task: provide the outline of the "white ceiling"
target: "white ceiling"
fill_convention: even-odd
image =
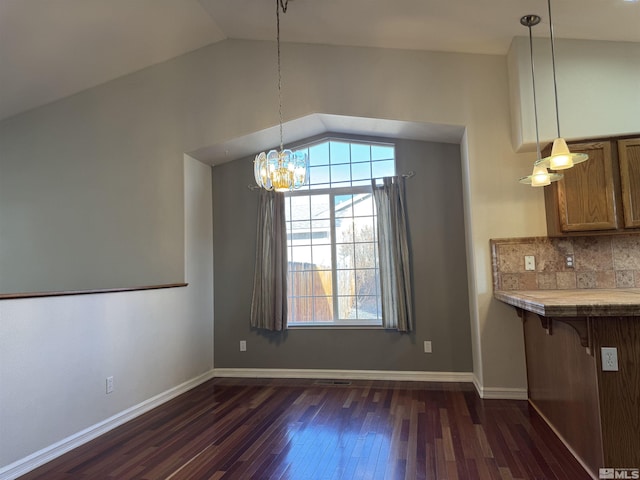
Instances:
[[[464,134],[464,127],[460,126],[413,122],[394,120],[336,115],[330,114],[316,113],[283,123],[283,127],[287,132],[287,138],[293,143],[303,139],[330,132],[366,136],[385,137],[459,144]],[[279,138],[279,125],[233,139],[220,144],[208,146],[189,153],[193,157],[204,162],[215,165],[254,154],[259,151],[276,146]]]
[[[0,120],[226,38],[275,40],[275,0],[0,0]],[[281,41],[493,54],[505,54],[513,37],[527,35],[527,29],[518,23],[521,16],[532,13],[542,15],[544,25],[533,30],[535,36],[548,36],[547,1],[541,0],[290,0],[287,13],[281,16]],[[553,0],[554,35],[559,38],[589,39],[640,42],[640,3],[618,0]]]

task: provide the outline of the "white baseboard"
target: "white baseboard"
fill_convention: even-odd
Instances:
[[[214,368],[215,377],[254,378],[293,378],[316,379],[365,380],[372,380],[442,382],[466,382],[473,383],[480,397],[486,399],[528,400],[528,393],[526,388],[509,388],[483,387],[472,372],[436,372],[402,371],[354,370],[291,369],[261,369],[249,368],[245,369],[231,368]]]
[[[528,392],[526,388],[516,388],[494,387],[484,387],[479,381],[477,377],[473,374],[473,383],[479,395],[483,399],[495,399],[518,400],[528,400]]]
[[[64,439],[13,463],[0,468],[0,480],[13,480],[58,457],[141,415],[214,377],[214,369],[155,396]]]
[[[402,371],[356,370],[295,369],[261,369],[251,368],[247,369],[229,368],[215,368],[214,373],[215,377],[258,378],[293,378],[316,379],[362,380],[417,381],[442,382],[473,382],[473,376],[472,372],[436,372]]]

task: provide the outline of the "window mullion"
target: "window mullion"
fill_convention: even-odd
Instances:
[[[339,318],[338,286],[337,261],[337,252],[335,220],[335,192],[331,191],[329,196],[330,204],[330,223],[331,245],[331,257],[332,277],[333,287],[332,291],[333,309],[333,320],[335,324]]]
[[[308,243],[311,254],[311,263],[309,267],[308,267],[311,272],[310,276],[311,278],[311,299],[310,297],[311,305],[312,319],[316,319],[316,297],[315,295],[317,278],[316,277],[316,272],[314,266],[314,249],[313,245],[312,236],[313,229],[311,225],[312,213],[311,205],[312,201],[312,195],[310,192],[309,197],[309,209],[308,213],[307,218],[309,218],[310,236]]]

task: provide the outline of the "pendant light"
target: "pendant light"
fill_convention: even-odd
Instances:
[[[541,160],[540,163],[554,170],[559,170],[571,168],[576,164],[586,161],[589,155],[582,153],[574,153],[570,152],[565,139],[561,137],[560,130],[560,126],[558,102],[555,56],[555,48],[552,17],[551,10],[551,0],[547,0],[548,7],[552,65],[554,92],[556,117],[557,137],[553,143],[551,155]]]
[[[534,60],[533,55],[532,27],[540,23],[541,16],[531,14],[523,16],[520,20],[521,25],[528,27],[529,33],[530,59],[532,79],[534,112],[536,137],[536,143],[537,159],[534,165],[533,171],[531,175],[520,178],[520,183],[526,184],[536,187],[549,185],[551,182],[560,180],[564,176],[561,174],[549,172],[546,165],[541,164],[541,155],[539,139],[535,78]]]
[[[254,177],[258,186],[270,191],[275,190],[281,192],[288,191],[300,188],[305,182],[308,175],[308,166],[307,155],[301,152],[293,152],[289,149],[285,150],[283,144],[282,98],[281,85],[281,62],[280,39],[280,10],[286,14],[288,0],[276,0],[276,24],[277,34],[276,38],[277,48],[277,59],[279,118],[280,151],[271,150],[267,153],[263,152],[256,155],[254,162]]]

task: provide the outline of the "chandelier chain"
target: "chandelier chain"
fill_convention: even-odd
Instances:
[[[286,13],[288,0],[276,0],[277,56],[277,78],[280,151],[273,149],[267,153],[263,152],[257,154],[254,160],[254,177],[258,186],[268,191],[285,192],[301,188],[305,183],[309,174],[307,156],[305,152],[284,150],[283,125],[282,86],[281,52],[280,35],[280,13]]]
[[[277,33],[276,37],[277,49],[277,68],[278,82],[277,86],[278,90],[279,118],[280,152],[283,152],[284,148],[283,135],[283,126],[282,103],[282,95],[281,91],[282,87],[281,62],[280,33],[280,10],[281,8],[283,13],[286,13],[288,2],[288,0],[276,0],[276,23]]]

